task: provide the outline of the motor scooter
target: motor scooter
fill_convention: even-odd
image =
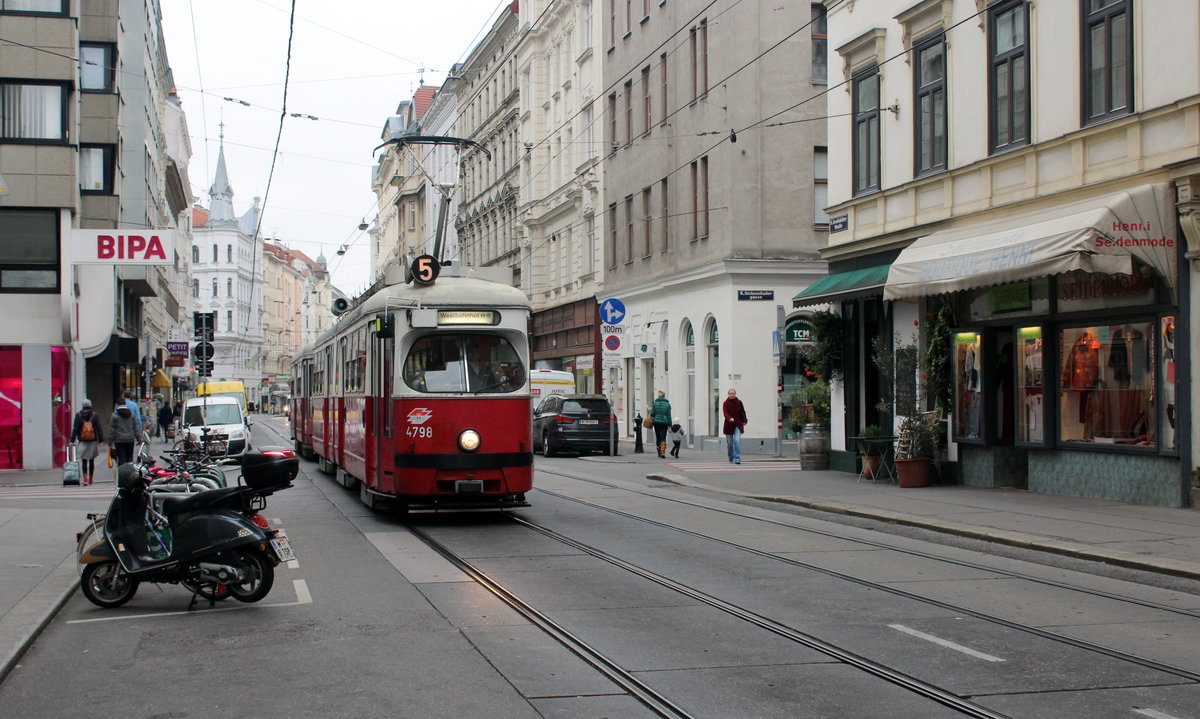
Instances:
[[[283,529],[272,529],[259,513],[266,505],[266,497],[290,486],[298,471],[298,458],[290,448],[269,447],[245,454],[241,477],[246,484],[188,494],[157,496],[152,500],[147,490],[150,480],[144,468],[131,463],[117,468],[117,489],[106,515],[88,515],[92,526],[77,535],[82,591],[89,601],[104,608],[116,608],[131,600],[142,582],[181,584],[192,592],[191,610],[200,596],[213,601],[231,596],[243,602],[257,602],[272,589],[275,565],[295,558]]]

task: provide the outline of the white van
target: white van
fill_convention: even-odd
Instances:
[[[223,451],[228,457],[239,458],[251,449],[249,422],[236,397],[215,395],[186,399],[183,409],[182,423],[184,430],[198,441],[202,441],[203,429],[207,426],[210,448],[215,443],[216,447],[210,450],[209,454],[218,455]]]
[[[542,369],[535,369],[530,371],[530,382],[532,398],[532,407],[537,407],[544,398],[552,394],[572,394],[576,392],[575,378],[572,372]]]

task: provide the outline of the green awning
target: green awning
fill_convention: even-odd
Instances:
[[[891,265],[886,264],[872,267],[827,275],[818,279],[793,298],[793,307],[797,308],[847,299],[877,295],[882,296]]]

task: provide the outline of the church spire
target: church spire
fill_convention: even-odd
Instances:
[[[210,202],[210,215],[208,225],[225,224],[237,224],[238,221],[233,208],[232,199],[234,192],[229,182],[223,148],[223,122],[221,122],[219,154],[216,172],[213,183],[209,190]]]

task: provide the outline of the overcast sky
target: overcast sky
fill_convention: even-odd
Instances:
[[[320,118],[286,118],[268,197],[266,193],[282,104],[288,36],[289,0],[162,0],[163,25],[168,57],[187,119],[194,152],[188,169],[194,196],[206,207],[218,153],[219,123],[223,121],[225,154],[237,214],[245,213],[256,196],[267,196],[261,236],[274,237],[314,258],[324,251],[337,287],[353,297],[369,285],[368,236],[356,227],[375,218],[375,199],[370,187],[373,148],[380,143],[384,121],[419,85],[422,66],[425,85],[440,85],[453,62],[462,61],[491,25],[499,9],[512,0],[462,0],[423,2],[368,0],[297,0],[286,111]],[[335,254],[342,244],[350,245],[344,257]]]

